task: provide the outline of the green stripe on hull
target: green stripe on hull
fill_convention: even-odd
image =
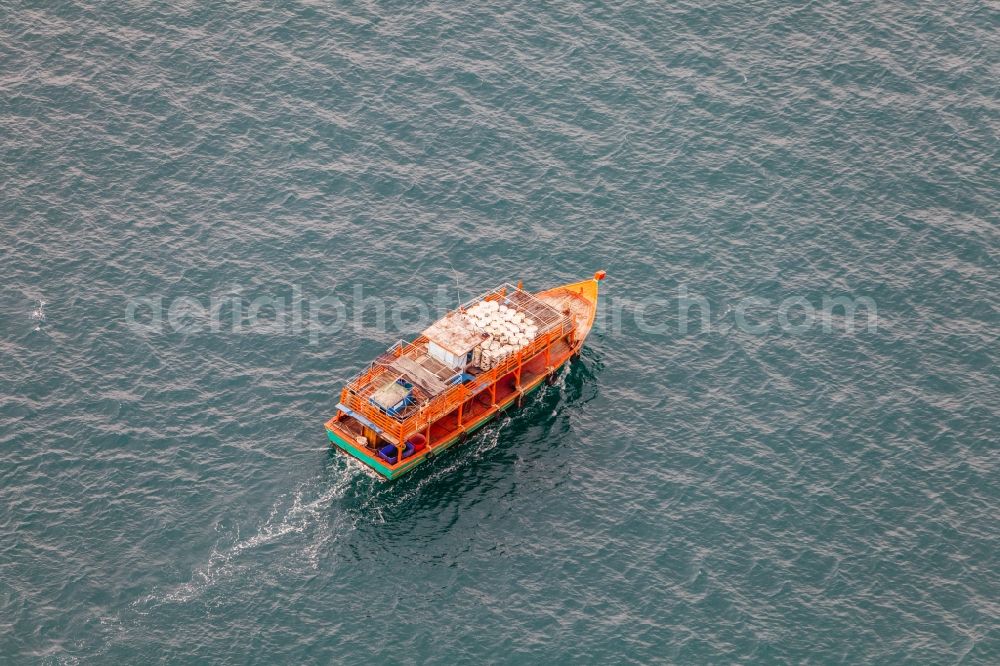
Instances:
[[[374,469],[387,478],[392,479],[392,470],[384,465],[380,460],[370,458],[360,452],[359,448],[342,438],[331,430],[327,429],[328,436],[332,443]]]

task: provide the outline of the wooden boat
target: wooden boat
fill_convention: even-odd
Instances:
[[[506,283],[468,302],[438,320],[411,343],[399,341],[348,382],[342,390],[336,413],[324,426],[333,445],[367,465],[387,479],[395,479],[446,450],[512,406],[520,406],[525,396],[547,381],[552,382],[560,368],[578,354],[593,325],[597,307],[598,285],[606,274],[601,270],[593,278],[533,294]]]

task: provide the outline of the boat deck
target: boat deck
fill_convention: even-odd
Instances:
[[[484,390],[463,407],[462,428],[459,424],[457,411],[450,413],[432,425],[430,432],[432,442],[444,442],[458,435],[470,425],[475,423],[493,411],[491,391]],[[544,354],[540,354],[522,366],[521,387],[526,390],[545,378],[547,371]],[[505,406],[518,392],[514,372],[498,379],[496,387],[496,404]],[[565,359],[573,350],[563,339],[551,346],[551,359]]]
[[[511,372],[496,381],[495,398],[490,390],[483,390],[463,405],[460,424],[458,410],[453,411],[431,424],[429,433],[431,445],[428,453],[443,445],[447,445],[464,433],[477,428],[497,412],[509,406],[519,394],[515,373]],[[565,338],[551,344],[548,365],[544,354],[539,354],[522,365],[520,387],[523,392],[530,390],[546,378],[553,366],[559,367],[575,350]],[[375,455],[375,448],[364,439],[364,426],[349,415],[342,415],[326,426],[339,431],[344,438],[355,443],[371,455]]]
[[[538,296],[538,298],[559,312],[572,318],[574,322],[575,338],[582,341],[587,335],[591,327],[594,315],[594,309],[592,305],[575,293],[561,290],[555,290]]]

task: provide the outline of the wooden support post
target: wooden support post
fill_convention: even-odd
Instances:
[[[523,350],[518,353],[518,363],[515,375],[515,389],[518,395],[517,400],[517,407],[519,408],[523,406],[523,390],[521,382],[521,378],[523,366]]]
[[[552,341],[551,337],[547,342],[545,349],[545,364],[546,380],[547,384],[552,385],[554,382],[554,378],[555,374],[551,365],[551,347]]]
[[[457,426],[460,432],[462,429],[462,422],[463,414],[464,402],[460,403],[457,412]]]
[[[495,380],[491,385],[491,407],[495,409],[497,405],[496,400],[496,387],[499,380]]]

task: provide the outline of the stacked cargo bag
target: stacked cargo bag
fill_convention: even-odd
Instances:
[[[474,327],[488,336],[486,340],[473,350],[472,364],[485,371],[491,370],[501,365],[530,345],[537,336],[538,327],[533,319],[515,308],[496,301],[480,301],[469,308],[466,314]]]

